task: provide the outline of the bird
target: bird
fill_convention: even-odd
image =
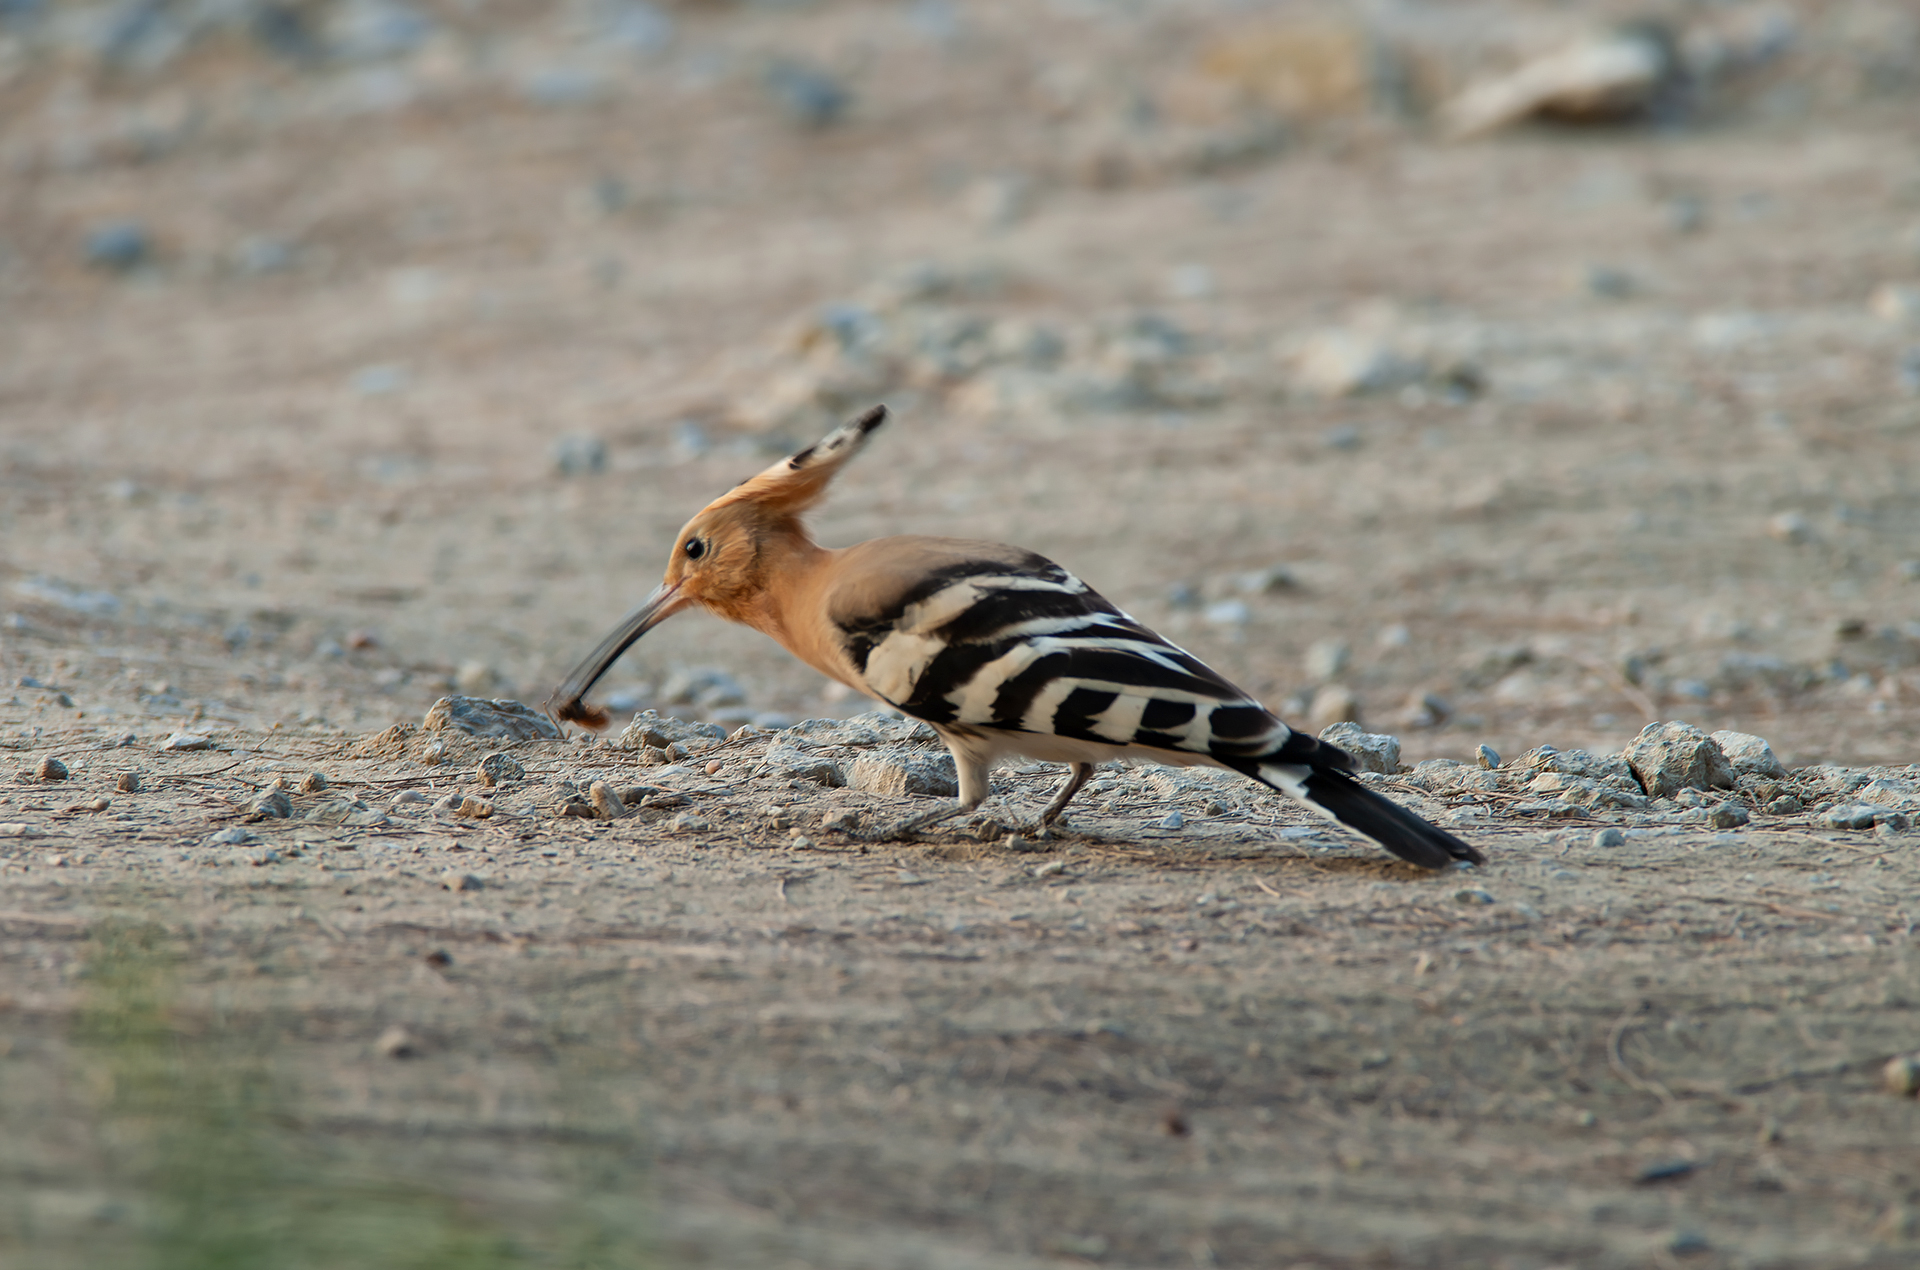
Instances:
[[[1064,568],[1031,550],[990,542],[916,535],[882,537],[837,550],[816,544],[801,520],[889,415],[880,404],[720,496],[687,521],[674,541],[663,580],[558,687],[545,705],[553,718],[601,731],[611,717],[585,697],[613,663],[648,631],[682,610],[699,609],[765,633],[817,672],[931,727],[951,751],[958,779],[958,801],[903,820],[875,837],[900,838],[979,807],[990,794],[989,773],[998,761],[1015,755],[1068,765],[1068,777],[1038,818],[1042,833],[1053,826],[1100,762],[1117,758],[1231,770],[1293,799],[1415,865],[1430,869],[1486,862],[1480,850],[1360,783],[1350,753],[1295,729],[1219,673],[1123,611]]]

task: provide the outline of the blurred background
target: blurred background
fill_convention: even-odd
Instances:
[[[1407,760],[1537,744],[1617,746],[1653,717],[1762,733],[1788,761],[1903,761],[1920,725],[1920,164],[1920,17],[1904,3],[1408,3],[492,0],[0,1],[0,649],[22,732],[81,717],[160,736],[180,724],[370,732],[453,690],[537,701],[657,579],[676,528],[710,497],[876,400],[896,416],[814,524],[829,545],[900,531],[1013,540],[1049,555],[1298,719],[1352,718],[1404,737]],[[761,724],[863,709],[753,634],[688,616],[649,636],[602,687],[614,707]]]

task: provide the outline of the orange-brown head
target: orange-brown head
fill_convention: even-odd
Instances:
[[[863,446],[867,436],[888,417],[885,406],[876,406],[815,444],[779,462],[716,499],[692,518],[677,536],[662,584],[637,608],[629,614],[549,698],[548,708],[556,718],[600,730],[610,722],[606,710],[586,704],[584,696],[619,656],[650,629],[684,608],[699,606],[727,619],[764,627],[761,606],[767,594],[770,576],[794,551],[814,549],[799,516],[822,499],[835,475]]]

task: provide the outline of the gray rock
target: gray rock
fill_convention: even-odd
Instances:
[[[808,128],[824,128],[840,121],[852,104],[852,93],[839,82],[824,72],[784,59],[768,69],[765,82],[769,93],[790,119]]]
[[[659,688],[658,698],[666,704],[692,704],[708,709],[742,704],[746,699],[745,691],[733,677],[723,670],[709,667],[679,667],[670,673]]]
[[[898,797],[912,795],[952,798],[958,794],[957,772],[951,755],[943,751],[898,747],[856,760],[849,769],[845,783],[851,788],[878,795]]]
[[[561,740],[562,733],[548,718],[516,700],[447,695],[437,700],[426,713],[420,726],[425,732],[457,732],[481,738],[500,738],[516,742],[544,739]]]
[[[1352,721],[1333,723],[1319,733],[1319,740],[1336,746],[1353,756],[1358,770],[1392,775],[1400,771],[1401,744],[1397,738],[1387,734],[1367,732]]]
[[[299,792],[307,794],[317,793],[326,790],[329,785],[329,780],[325,773],[316,770],[308,772],[301,777],[298,783]]]
[[[669,829],[676,832],[706,832],[712,829],[711,823],[705,819],[691,813],[684,813],[673,818],[666,823]]]
[[[1328,684],[1316,691],[1309,704],[1307,712],[1309,724],[1323,729],[1339,722],[1358,722],[1360,715],[1360,702],[1355,693],[1343,684]]]
[[[1544,797],[1555,798],[1583,808],[1615,808],[1637,811],[1646,810],[1649,800],[1639,793],[1637,787],[1623,788],[1608,781],[1556,771],[1538,773],[1526,786],[1527,792]]]
[[[1465,888],[1455,892],[1453,898],[1458,903],[1470,906],[1488,906],[1495,903],[1495,897],[1488,891],[1478,888]]]
[[[50,782],[59,782],[69,779],[70,773],[68,767],[60,760],[52,756],[42,757],[34,770],[34,776],[41,781]]]
[[[1183,814],[1178,809],[1169,812],[1158,824],[1159,828],[1169,830],[1177,830],[1184,827],[1185,819]]]
[[[804,781],[828,787],[842,787],[848,785],[848,780],[840,765],[830,758],[790,745],[776,743],[769,747],[761,763],[753,770],[752,775]]]
[[[801,749],[831,746],[868,747],[880,745],[887,739],[879,730],[868,725],[865,719],[846,719],[816,718],[803,720],[779,731],[776,743],[792,745]]]
[[[1611,783],[1638,792],[1637,780],[1629,764],[1621,757],[1614,755],[1598,755],[1582,750],[1560,750],[1552,746],[1540,746],[1526,752],[1513,762],[1516,767],[1541,772],[1551,772]]]
[[[1710,822],[1717,829],[1729,829],[1745,825],[1750,822],[1751,817],[1747,809],[1735,803],[1725,803],[1711,810]]]
[[[1482,744],[1476,748],[1476,761],[1481,768],[1491,771],[1500,768],[1503,762],[1501,756],[1490,745]]]
[[[1335,680],[1349,665],[1351,658],[1349,646],[1345,642],[1337,640],[1320,640],[1311,645],[1304,660],[1305,671],[1309,679],[1318,684]]]
[[[615,743],[618,749],[633,750],[648,747],[665,750],[677,743],[685,748],[704,748],[727,737],[726,729],[716,724],[689,721],[662,715],[650,710],[642,713],[629,722]]]
[[[1485,793],[1497,792],[1500,788],[1500,777],[1493,771],[1481,770],[1447,758],[1422,761],[1406,779],[1420,788],[1436,794],[1449,794],[1466,792]]]
[[[1590,841],[1590,845],[1598,850],[1623,846],[1626,840],[1624,832],[1617,828],[1610,827],[1596,831]]]
[[[241,846],[256,842],[258,838],[251,832],[238,826],[233,826],[210,835],[207,841],[209,845],[224,846]]]
[[[1671,797],[1681,789],[1732,788],[1737,780],[1733,769],[1715,741],[1699,729],[1683,722],[1649,723],[1621,755],[1647,794],[1654,797]]]
[[[1804,810],[1804,806],[1799,799],[1791,795],[1781,795],[1771,800],[1766,804],[1764,809],[1769,815],[1782,816],[1795,814]]]
[[[292,813],[292,806],[290,798],[284,789],[275,787],[264,790],[248,806],[248,818],[253,820],[268,819],[288,819]]]
[[[615,820],[623,818],[627,813],[626,802],[621,792],[601,781],[591,782],[588,793],[589,802],[600,819]]]
[[[608,454],[606,444],[601,438],[588,434],[572,434],[556,438],[549,447],[549,458],[555,473],[562,476],[578,476],[599,473],[606,469]]]
[[[115,784],[117,791],[124,793],[137,793],[141,791],[142,783],[140,774],[135,771],[127,771],[119,774]]]
[[[129,272],[150,260],[153,248],[151,237],[145,227],[137,222],[118,222],[98,226],[87,234],[84,245],[84,260],[91,267],[121,273]]]
[[[241,273],[251,275],[263,275],[287,271],[295,262],[295,249],[283,240],[265,236],[251,236],[242,241],[234,250],[232,257],[233,266]]]
[[[160,748],[167,751],[199,751],[213,748],[213,743],[210,737],[204,734],[183,732],[177,732],[170,735]]]
[[[456,892],[476,892],[484,888],[484,880],[478,876],[458,869],[445,871],[440,878],[443,889]]]
[[[1731,731],[1717,731],[1711,734],[1713,741],[1718,745],[1736,773],[1777,779],[1785,776],[1786,772],[1767,742],[1762,737]]]
[[[504,752],[495,752],[484,756],[478,765],[476,775],[480,784],[485,787],[494,787],[506,781],[524,780],[527,776],[524,767],[510,755]]]
[[[1844,803],[1829,809],[1824,817],[1828,825],[1835,828],[1860,830],[1872,829],[1879,820],[1897,815],[1885,808],[1866,803]]]
[[[1427,373],[1425,365],[1400,354],[1389,342],[1370,334],[1344,330],[1328,330],[1307,339],[1290,358],[1294,381],[1309,393],[1328,399],[1391,391],[1419,382]]]

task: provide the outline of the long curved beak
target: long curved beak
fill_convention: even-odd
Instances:
[[[677,587],[663,583],[644,602],[625,617],[617,626],[550,696],[545,705],[550,716],[561,722],[575,722],[598,732],[608,726],[611,717],[604,708],[588,705],[583,698],[617,659],[648,631],[685,606]]]

